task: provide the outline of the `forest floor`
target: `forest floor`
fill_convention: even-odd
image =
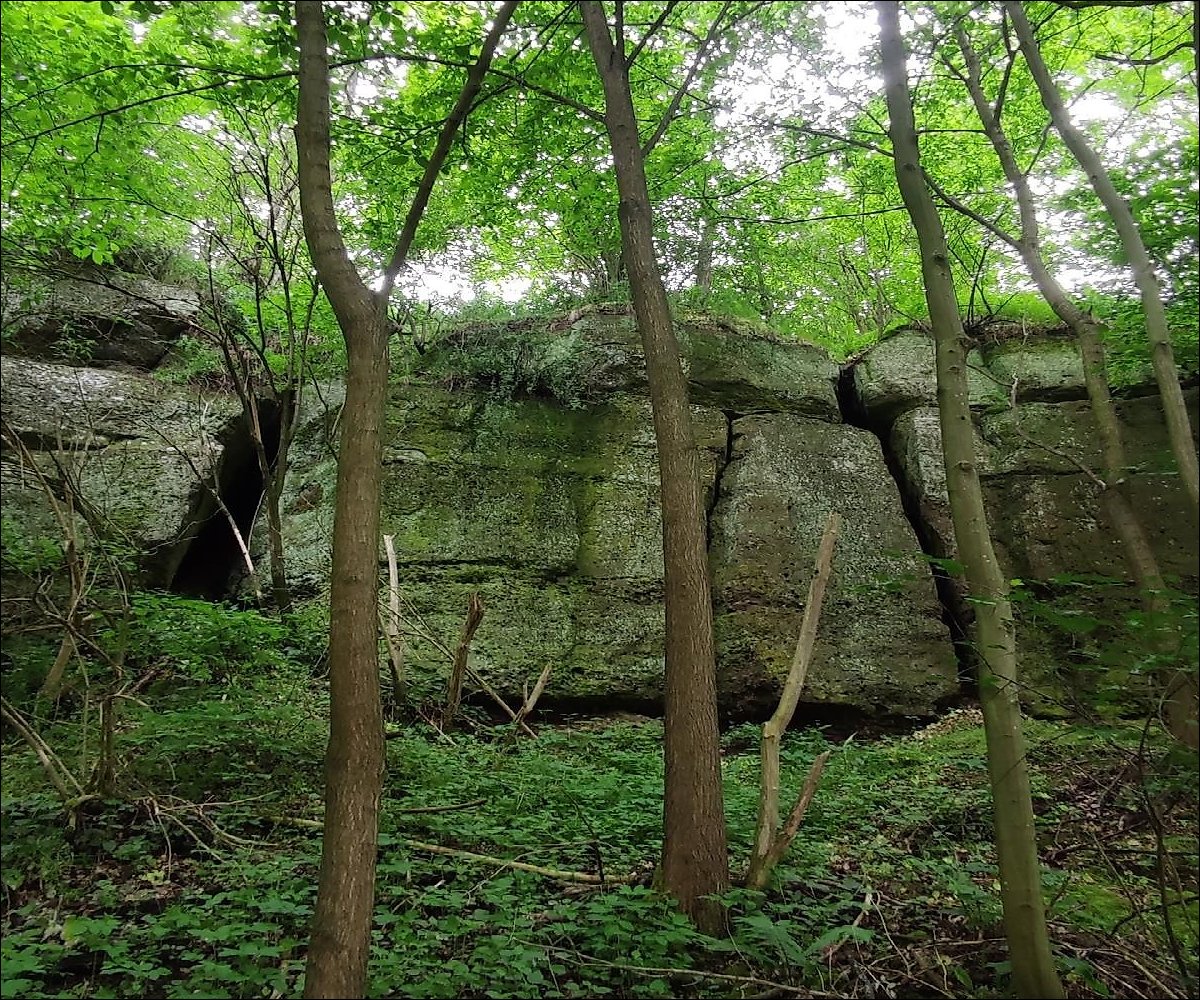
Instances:
[[[651,887],[661,827],[661,723],[636,719],[538,725],[536,739],[478,721],[470,731],[442,735],[424,723],[392,727],[380,845],[372,997],[988,997],[1005,995],[1007,979],[982,732],[966,713],[918,735],[828,740],[818,728],[790,734],[783,752],[784,800],[794,795],[818,752],[834,751],[799,836],[767,894],[735,889],[728,895],[729,937],[701,937]],[[68,818],[32,751],[6,733],[3,760],[3,997],[298,997],[318,864],[324,685],[304,671],[281,671],[155,694],[123,704],[117,738],[119,799],[85,802]],[[1093,727],[1031,722],[1029,750],[1055,952],[1071,997],[1181,997],[1194,995],[1198,925],[1195,761],[1134,724]],[[747,860],[757,804],[758,727],[745,725],[724,733],[727,814],[735,875]],[[79,715],[37,724],[66,767],[79,757],[83,727]],[[576,875],[576,881],[513,869],[500,858]],[[430,846],[487,855],[488,860],[432,851]]]

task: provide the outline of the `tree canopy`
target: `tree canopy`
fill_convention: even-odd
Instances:
[[[665,281],[682,302],[757,321],[848,353],[924,313],[918,261],[893,177],[870,10],[863,4],[728,2],[626,3],[622,11],[631,48],[630,82],[640,123]],[[214,265],[234,299],[251,280],[236,251],[208,238],[237,215],[266,213],[269,194],[243,184],[248,164],[269,155],[285,170],[295,111],[296,60],[289,5],[277,3],[5,2],[3,9],[3,247],[12,257],[65,253],[98,262],[173,259],[180,268]],[[522,4],[439,179],[400,288],[404,298],[455,316],[499,315],[627,295],[601,114],[603,102],[574,4]],[[1075,117],[1092,137],[1142,225],[1181,338],[1195,325],[1197,288],[1196,75],[1190,4],[1093,5],[1027,4],[1047,60]],[[1013,225],[1016,208],[965,89],[953,29],[964,24],[982,61],[984,89],[1000,111],[1019,162],[1042,197],[1044,241],[1052,263],[1115,326],[1129,325],[1130,282],[1105,212],[1055,135],[999,7],[944,3],[907,6],[915,112],[926,171],[945,201],[1002,225]],[[351,253],[365,271],[379,270],[489,11],[487,4],[372,4],[329,4],[336,203]],[[947,232],[961,309],[970,324],[993,317],[1050,319],[1012,251],[968,215],[949,215]],[[1116,363],[1133,366],[1131,351],[1116,351]]]

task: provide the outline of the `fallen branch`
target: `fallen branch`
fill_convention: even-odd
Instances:
[[[550,868],[428,843],[406,839],[398,841],[404,845],[417,850],[528,872],[561,881],[598,885],[629,882],[639,876],[635,875],[603,879],[599,876],[590,873],[567,871]]]
[[[472,680],[507,714],[511,721],[518,725],[530,737],[536,736],[533,730],[523,721],[519,719],[517,714],[474,668],[468,666],[468,672]]]
[[[874,898],[872,890],[867,890],[860,911],[850,926],[856,928],[860,926],[873,905]],[[843,946],[849,938],[845,937],[823,949],[822,956],[826,961],[830,961]]]
[[[574,957],[581,965],[592,965],[647,975],[688,977],[748,985],[762,986],[774,990],[782,991],[799,997],[824,998],[838,995],[783,983],[755,976],[744,976],[687,968],[642,966],[608,961],[570,949],[561,948],[534,942],[523,942],[557,954]]]
[[[423,814],[438,813],[461,810],[481,805],[486,802],[486,798],[479,798],[468,802],[437,806],[410,807],[389,811],[404,814]]]
[[[396,843],[411,849],[535,874],[555,880],[590,885],[628,884],[641,876],[637,872],[616,878],[605,878],[591,873],[562,870],[517,861],[405,838],[397,838]],[[276,824],[304,829],[323,830],[323,821],[287,816],[270,816],[263,818]],[[436,807],[425,811],[438,811]],[[466,806],[455,806],[449,808],[462,808]]]

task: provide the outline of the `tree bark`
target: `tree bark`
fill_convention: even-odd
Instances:
[[[1065,995],[1054,965],[1045,917],[1035,826],[1025,755],[1016,671],[1014,626],[1007,584],[996,559],[986,518],[976,463],[968,393],[965,344],[943,227],[923,177],[905,65],[906,61],[896,0],[878,0],[882,60],[897,182],[919,240],[926,296],[935,337],[939,416],[948,493],[958,550],[970,592],[975,600],[980,694],[984,717],[1005,927],[1016,990],[1020,997],[1060,998]]]
[[[722,789],[716,697],[716,669],[704,508],[687,391],[668,302],[655,253],[652,214],[621,35],[613,42],[601,3],[587,0],[579,5],[606,99],[606,123],[615,162],[623,252],[645,356],[660,469],[666,614],[664,751],[665,770],[662,884],[699,928],[714,934],[723,928],[723,913],[715,896],[730,886]]]
[[[1057,316],[1074,332],[1078,343],[1090,406],[1101,444],[1104,484],[1100,499],[1122,544],[1126,563],[1154,624],[1153,651],[1169,660],[1179,656],[1178,636],[1165,620],[1170,610],[1166,587],[1140,517],[1129,497],[1126,477],[1129,468],[1118,417],[1107,379],[1102,338],[1095,320],[1075,303],[1051,271],[1042,255],[1034,194],[1019,164],[1000,120],[983,93],[981,63],[964,27],[959,23],[954,32],[966,65],[964,80],[982,124],[1016,196],[1020,222],[1020,237],[1016,240],[993,223],[988,228],[1018,251],[1037,287]],[[1197,740],[1196,711],[1188,711],[1188,693],[1194,690],[1194,682],[1174,668],[1165,668],[1162,679],[1167,696],[1165,722],[1178,740],[1195,747]]]
[[[347,347],[347,372],[338,463],[330,602],[330,727],[325,776],[325,829],[318,889],[306,970],[306,998],[351,998],[364,996],[373,911],[378,817],[385,758],[377,657],[377,581],[382,412],[387,386],[387,340],[384,301],[373,296],[352,264],[338,229],[332,195],[329,155],[329,75],[323,10],[320,0],[300,0],[296,5],[300,61],[298,122],[296,132],[301,206],[305,235],[317,274],[333,308]]]
[[[510,0],[495,15],[479,56],[468,75],[453,111],[445,121],[405,219],[379,293],[369,290],[351,261],[336,221],[330,165],[330,81],[322,0],[297,0],[295,9],[300,55],[298,117],[296,131],[298,179],[303,226],[309,253],[343,335],[347,350],[346,392],[341,421],[330,599],[330,729],[325,778],[325,819],[320,876],[306,974],[305,997],[353,998],[364,996],[372,921],[378,814],[385,760],[378,656],[379,520],[381,475],[381,431],[388,381],[386,306],[397,275],[404,266],[422,214],[456,132],[480,87],[516,3]]]
[[[697,288],[706,293],[711,292],[713,272],[714,225],[710,217],[706,216],[703,220],[695,270],[695,284]]]
[[[1153,265],[1130,207],[1117,190],[1101,159],[1082,132],[1075,127],[1046,65],[1022,4],[1016,0],[1006,0],[1004,6],[1052,124],[1084,171],[1116,228],[1139,291],[1151,350],[1151,358],[1166,420],[1170,442],[1184,487],[1195,509],[1200,510],[1200,471],[1188,414],[1179,380],[1160,290]]]

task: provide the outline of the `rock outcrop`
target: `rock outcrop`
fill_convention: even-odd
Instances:
[[[1130,581],[1121,546],[1100,500],[1098,481],[1089,471],[1102,469],[1099,440],[1088,403],[1077,348],[1068,338],[1044,337],[1003,341],[973,352],[970,360],[978,461],[997,556],[1017,586],[1018,650],[1027,704],[1041,713],[1066,714],[1128,687],[1131,662],[1136,660],[1138,597]],[[867,423],[885,438],[911,513],[929,553],[952,564],[956,551],[943,471],[930,337],[907,331],[876,346],[853,370],[858,399]],[[1197,524],[1174,472],[1158,397],[1134,395],[1116,402],[1127,451],[1135,465],[1128,470],[1128,487],[1163,572],[1186,594],[1197,590]],[[969,624],[971,609],[952,578],[943,590],[959,623]],[[1196,389],[1187,391],[1194,429],[1199,425]]]
[[[229,444],[236,439],[241,410],[235,399],[167,385],[148,376],[90,368],[75,368],[5,355],[0,376],[5,439],[2,457],[4,514],[20,522],[27,533],[59,541],[62,535],[45,490],[47,484],[62,500],[69,490],[87,503],[107,541],[126,549],[140,566],[143,580],[148,586],[171,587],[193,540],[219,515],[213,491],[234,473]],[[85,542],[90,530],[80,521],[80,541]]]
[[[194,289],[157,281],[151,278],[76,262],[52,278],[44,275],[20,276],[6,287],[3,298],[6,350],[44,359],[100,367],[115,366],[148,371],[157,366],[184,333],[200,321],[201,297]]]
[[[512,701],[550,664],[553,675],[544,699],[566,709],[653,708],[661,700],[663,611],[658,469],[640,345],[633,319],[620,310],[592,309],[558,318],[459,331],[400,358],[386,413],[382,528],[395,542],[413,684],[438,691],[471,594],[478,591],[487,609],[473,646],[474,668]],[[723,711],[728,718],[759,717],[773,705],[799,630],[817,544],[829,512],[840,511],[844,524],[802,711],[920,717],[956,695],[971,609],[953,575],[955,548],[942,471],[931,341],[924,333],[902,330],[842,370],[820,349],[693,317],[677,324],[690,386],[707,513]],[[74,477],[96,515],[140,554],[143,584],[204,596],[228,594],[242,562],[217,497],[249,534],[262,489],[236,399],[173,386],[144,374],[54,364],[8,353],[3,362],[5,520],[32,537],[58,530],[31,465],[61,492],[63,475]],[[1043,712],[1064,711],[1124,678],[1105,674],[1106,655],[1129,636],[1123,624],[1138,604],[1086,468],[1100,464],[1075,348],[1063,339],[1036,337],[985,342],[971,353],[971,392],[985,493],[1000,558],[1019,586],[1021,660],[1031,705]],[[329,580],[340,386],[306,386],[282,505],[290,582],[298,599],[320,599]],[[1132,394],[1119,404],[1134,467],[1129,480],[1163,567],[1187,591],[1196,589],[1196,525],[1174,481],[1156,396]],[[90,357],[153,368],[173,326],[188,323],[199,303],[186,290],[155,288],[154,335],[125,337],[141,320],[128,299],[142,294],[118,285],[66,309],[98,326]],[[45,325],[25,348],[48,357],[62,345]],[[252,556],[266,567],[262,523],[251,534]]]
[[[523,329],[520,356],[514,356],[510,330],[479,331],[428,351],[421,363],[427,383],[474,366],[473,385],[449,389],[417,384],[394,387],[388,409],[382,530],[393,536],[411,630],[453,641],[472,591],[479,591],[487,610],[473,647],[477,669],[510,698],[553,663],[548,699],[564,707],[653,706],[662,698],[662,563],[657,460],[636,330],[628,316],[598,313],[578,318],[564,329]],[[803,700],[812,708],[840,708],[880,715],[927,714],[957,690],[956,663],[931,580],[875,434],[841,422],[836,396],[837,368],[821,350],[696,323],[682,327],[709,518],[722,707],[729,717],[755,717],[772,705],[792,657],[819,538],[829,511],[840,510],[845,520],[815,662]],[[335,467],[323,439],[329,412],[314,401],[301,428],[285,508],[298,511],[285,528],[292,574],[312,585],[327,578],[329,536]],[[412,637],[409,663],[429,675],[444,673],[443,656],[427,638]],[[579,369],[555,368],[563,338]],[[571,406],[551,395],[569,390]],[[320,494],[315,506],[300,499]]]

